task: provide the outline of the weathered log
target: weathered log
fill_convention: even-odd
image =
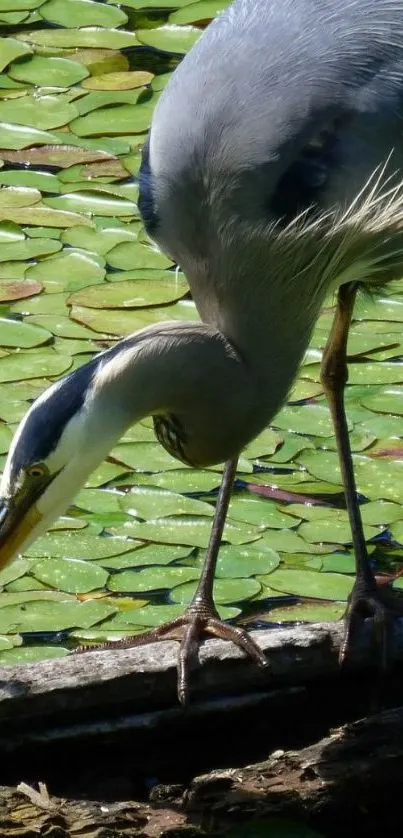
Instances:
[[[5,667],[0,670],[0,750],[4,752],[18,746],[43,740],[80,738],[84,734],[95,737],[116,730],[153,728],[165,715],[168,720],[194,712],[215,713],[215,706],[254,705],[264,696],[277,696],[279,690],[285,691],[284,695],[293,696],[296,689],[304,689],[311,683],[340,678],[338,656],[343,630],[341,623],[328,623],[258,631],[253,634],[266,653],[271,665],[267,670],[261,670],[248,660],[232,644],[217,640],[207,641],[200,649],[200,664],[191,674],[191,709],[186,711],[179,707],[176,695],[176,668],[177,644],[173,641],[130,649],[94,651],[39,663]],[[351,658],[343,676],[360,674],[376,663],[369,621],[358,632]],[[397,620],[389,639],[389,658],[392,663],[401,664],[403,660],[403,620]]]
[[[398,834],[401,814],[400,797],[403,775],[403,708],[399,707],[337,729],[316,743],[295,751],[277,751],[264,761],[246,767],[217,770],[196,778],[181,786],[154,786],[148,803],[123,799],[111,803],[94,800],[79,801],[48,795],[46,787],[34,788],[22,785],[19,789],[0,787],[0,819],[1,835],[17,838],[30,835],[64,838],[77,835],[81,838],[157,838],[191,838],[224,835],[237,824],[245,822],[247,835],[252,821],[280,815],[294,818],[322,831],[329,838],[354,836],[358,838],[394,838]]]

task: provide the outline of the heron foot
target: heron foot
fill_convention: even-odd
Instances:
[[[202,639],[207,636],[231,641],[256,663],[262,667],[267,667],[269,663],[264,653],[252,638],[244,629],[227,624],[221,620],[215,607],[198,602],[190,605],[183,615],[160,626],[115,642],[110,642],[98,645],[94,649],[98,650],[108,648],[129,648],[159,641],[176,640],[180,642],[177,667],[177,692],[180,703],[184,705],[188,702],[189,692],[189,672],[197,655]],[[80,647],[76,652],[89,651],[88,647]]]
[[[403,598],[398,591],[392,589],[389,584],[368,580],[358,576],[356,580],[351,594],[345,616],[345,632],[339,655],[339,661],[342,666],[348,657],[358,623],[367,617],[372,617],[372,636],[374,645],[379,655],[379,667],[384,672],[387,667],[387,640],[394,618],[403,615]]]

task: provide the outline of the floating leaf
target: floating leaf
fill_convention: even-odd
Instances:
[[[52,337],[50,332],[38,326],[9,319],[0,318],[0,346],[27,348],[41,345],[48,342]],[[0,301],[2,294],[2,285],[0,285]]]
[[[70,126],[72,131],[80,137],[84,137],[95,136],[101,133],[112,134],[137,133],[141,133],[147,130],[150,126],[152,115],[152,110],[148,104],[131,105],[129,104],[123,104],[110,107],[102,108],[92,111],[86,115],[73,120]]]
[[[214,584],[214,599],[217,604],[229,604],[244,601],[251,598],[260,592],[261,586],[258,580],[254,578],[245,578],[241,579],[233,578],[228,578],[222,579],[216,578]],[[191,602],[196,590],[196,583],[190,582],[174,588],[170,595],[170,599],[174,602],[186,605]]]
[[[17,63],[13,63],[9,71],[10,77],[18,81],[28,82],[30,84],[41,86],[46,86],[51,78],[54,87],[66,88],[78,83],[89,75],[88,70],[75,62],[68,59],[56,57],[47,57],[36,55],[28,59]],[[53,29],[51,33],[52,42],[54,45],[56,37],[56,33]]]
[[[163,26],[149,29],[138,30],[136,34],[139,41],[143,44],[164,52],[183,54],[187,53],[196,42],[201,34],[201,30],[196,27],[190,26],[180,26],[173,24],[168,24]]]
[[[11,605],[0,608],[0,631],[4,633],[13,633],[47,631],[58,631],[75,627],[89,628],[117,611],[114,607],[99,600],[91,600],[81,603],[74,601],[61,602],[42,601],[23,602],[18,605]]]
[[[51,558],[100,560],[105,557],[118,555],[133,549],[133,544],[120,538],[103,538],[81,533],[75,535],[61,532],[40,536],[25,552],[25,556],[40,558],[44,557]]]
[[[258,543],[251,546],[245,547],[227,545],[223,545],[220,549],[217,563],[216,578],[244,578],[252,576],[256,574],[267,574],[272,572],[280,563],[280,556],[274,551],[267,547],[260,548]]]
[[[53,557],[52,559],[46,559],[37,563],[31,568],[31,572],[34,577],[47,585],[62,591],[70,593],[84,593],[95,589],[104,587],[108,577],[108,573],[100,566],[92,562],[88,562],[76,559],[71,559],[57,558]]]
[[[145,545],[139,541],[139,547],[132,552],[126,553],[119,556],[103,558],[99,560],[103,567],[116,570],[120,570],[128,568],[139,568],[151,565],[166,565],[178,559],[182,559],[188,557],[192,552],[192,548],[185,546],[158,544],[153,544]]]
[[[34,354],[31,352],[22,352],[4,357],[0,358],[0,382],[14,381],[18,381],[24,378],[35,378],[59,375],[68,370],[71,365],[71,358],[63,357],[50,349],[39,351]]]
[[[258,617],[259,621],[271,623],[307,622],[309,623],[338,621],[342,618],[345,612],[346,606],[328,603],[324,604],[320,603],[312,603],[302,602],[294,605],[275,607],[267,613],[259,613]]]
[[[17,647],[0,652],[0,666],[12,666],[29,663],[35,663],[44,660],[60,658],[65,657],[69,654],[69,650],[60,646],[50,646],[44,645],[38,646]]]
[[[124,592],[137,593],[141,592],[165,589],[170,590],[175,587],[191,580],[197,579],[199,575],[199,570],[191,567],[177,567],[171,566],[159,567],[155,566],[146,568],[144,570],[134,571],[127,570],[110,576],[108,583],[109,590],[117,592]]]
[[[7,38],[0,38],[0,71],[4,69],[5,67],[16,59],[31,52],[30,48],[23,42],[11,37]],[[10,4],[11,6],[12,0],[10,0]]]
[[[179,299],[187,293],[188,287],[186,281],[178,281],[173,277],[165,281],[157,280],[139,280],[111,283],[100,288],[86,288],[70,296],[68,302],[75,305],[80,305],[98,308],[134,308],[173,302]]]
[[[175,515],[213,515],[215,509],[209,504],[167,491],[163,489],[140,487],[133,487],[130,492],[122,496],[119,500],[119,505],[121,509],[138,518],[145,519]]]
[[[137,206],[132,202],[127,200],[110,197],[104,194],[103,195],[101,189],[99,193],[95,192],[87,192],[83,191],[52,198],[44,198],[43,203],[55,209],[69,212],[86,213],[92,213],[97,215],[112,216],[129,216],[137,213]],[[83,223],[83,216],[77,216],[77,222]]]
[[[354,578],[334,573],[319,573],[312,571],[288,569],[280,569],[275,571],[266,577],[259,577],[261,581],[276,590],[299,596],[337,601],[347,601],[353,586]]]
[[[144,70],[139,70],[135,71],[122,71],[108,72],[83,80],[82,87],[86,89],[97,90],[128,90],[138,88],[150,84],[154,77],[152,73]]]
[[[194,2],[170,14],[169,18],[169,22],[173,24],[184,24],[205,22],[211,20],[228,5],[229,0],[199,0],[199,2]]]
[[[17,100],[12,100],[0,102],[0,120],[5,122],[31,126],[36,129],[40,129],[47,130],[65,125],[78,116],[78,111],[75,105],[64,98],[60,95],[29,96],[29,95]]]
[[[121,531],[114,528],[113,532],[143,540],[160,542],[170,544],[188,544],[192,546],[207,547],[211,529],[211,519],[203,516],[193,517],[183,515],[176,517],[169,517],[150,520],[145,523],[129,522]],[[223,536],[223,540],[233,544],[241,544],[251,542],[258,538],[258,531],[254,528],[240,523],[227,520]]]
[[[55,48],[69,48],[87,47],[115,49],[133,48],[140,45],[135,33],[123,30],[112,29],[96,26],[90,26],[77,29],[58,29],[54,28],[40,29],[33,29],[20,35],[20,39],[39,46]],[[34,84],[45,85],[44,77],[41,66],[41,73],[35,73],[35,80],[30,73],[30,78],[25,77],[21,80],[29,81]],[[70,85],[61,83],[62,79],[58,76],[58,83],[49,67],[49,77],[53,79],[55,85],[65,87]],[[83,76],[72,83],[76,83],[87,77],[88,72]],[[78,62],[77,67],[83,70],[82,64]],[[75,63],[70,59],[69,64]],[[64,76],[69,77],[67,71]],[[53,59],[61,61],[66,59]]]
[[[63,287],[67,282],[70,287],[77,281],[85,285],[94,282],[96,283],[101,282],[105,275],[105,271],[99,261],[100,257],[91,254],[73,250],[67,250],[56,256],[42,260],[35,265],[29,268],[26,275],[28,279],[35,279],[43,283],[54,282],[56,288]]]
[[[113,27],[117,27],[125,24],[128,19],[126,14],[122,10],[91,0],[68,0],[68,4],[63,0],[49,0],[40,8],[40,16],[51,23],[69,28],[89,26]]]

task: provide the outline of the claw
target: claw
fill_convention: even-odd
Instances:
[[[181,617],[157,627],[133,636],[129,636],[115,642],[108,642],[90,648],[97,650],[111,648],[129,648],[156,642],[174,639],[180,641],[177,666],[177,691],[179,702],[183,705],[187,705],[189,694],[189,671],[196,656],[202,639],[207,636],[231,641],[258,665],[262,667],[268,667],[269,663],[264,653],[252,638],[244,629],[230,625],[220,620],[214,607],[209,607],[204,602],[189,606]],[[80,647],[73,652],[80,653],[89,651],[89,647]]]

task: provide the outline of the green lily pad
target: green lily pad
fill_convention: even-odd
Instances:
[[[68,0],[67,6],[64,0],[48,0],[41,8],[40,13],[41,17],[54,24],[69,28],[88,26],[116,27],[126,24],[128,19],[126,14],[120,9],[90,0]]]
[[[340,620],[343,616],[346,609],[346,605],[339,605],[332,603],[314,603],[303,602],[288,606],[275,607],[266,613],[259,613],[258,620],[271,623],[283,623],[296,622],[301,623],[332,622]]]
[[[2,246],[2,256],[4,256],[4,260],[27,260],[49,255],[61,250],[62,245],[59,241],[49,238],[36,238],[28,238],[19,241],[6,243]],[[28,189],[28,194],[38,194],[36,190]],[[38,288],[32,293],[37,293],[42,289]],[[21,195],[21,190],[18,191]]]
[[[352,542],[352,533],[349,523],[332,519],[319,519],[303,523],[299,528],[298,532],[308,542],[321,542],[348,544]],[[380,534],[380,528],[364,524],[364,535],[366,540],[370,540]]]
[[[154,249],[145,246],[137,242],[124,242],[118,244],[108,252],[108,264],[113,267],[122,270],[131,270],[137,266],[141,268],[163,269],[172,265],[172,261],[162,253]],[[186,282],[183,274],[180,277],[175,274],[173,278],[177,281]]]
[[[0,624],[2,633],[12,633],[47,631],[58,631],[74,627],[89,628],[107,617],[116,613],[117,609],[101,600],[91,600],[81,603],[74,601],[58,602],[45,601],[41,600],[6,606],[0,609]]]
[[[0,666],[13,666],[28,663],[35,663],[44,660],[60,658],[65,657],[69,654],[69,650],[61,646],[48,646],[39,646],[15,647],[11,649],[0,652]]]
[[[117,244],[127,240],[137,240],[137,235],[133,229],[117,228],[113,226],[99,230],[95,230],[80,226],[77,226],[62,233],[61,240],[64,244],[68,244],[73,247],[88,250],[104,256],[109,251]]]
[[[250,599],[260,592],[261,586],[258,580],[254,578],[217,578],[214,583],[214,599],[217,604],[228,604],[240,602]],[[171,591],[170,598],[172,602],[186,605],[191,602],[195,592],[197,583],[193,582],[189,582],[178,586]]]
[[[10,37],[11,38],[0,38],[0,71],[4,69],[5,67],[16,59],[31,52],[31,50],[28,45],[14,38]]]
[[[99,108],[81,117],[74,119],[70,125],[71,131],[81,137],[85,137],[96,136],[101,133],[116,135],[128,133],[143,133],[150,127],[152,115],[152,110],[149,104],[123,104],[114,106]]]
[[[104,557],[115,556],[133,549],[133,544],[120,538],[109,538],[98,537],[84,533],[73,534],[58,532],[40,537],[25,551],[25,556],[39,558],[87,559],[98,561]]]
[[[48,342],[52,336],[50,332],[38,326],[19,321],[15,321],[10,319],[0,318],[0,346],[27,348],[41,345]],[[1,296],[2,287],[0,284],[0,300]]]
[[[279,569],[274,571],[266,577],[259,576],[262,583],[266,584],[275,590],[304,597],[337,601],[347,601],[353,586],[354,578],[335,573],[318,573],[314,571],[286,569],[285,570]]]
[[[41,200],[41,194],[39,190],[26,187],[3,187],[0,191],[0,208],[30,207]],[[24,243],[17,242],[6,245],[11,253],[19,247],[17,246]]]
[[[290,516],[279,511],[273,501],[254,496],[248,493],[234,495],[230,502],[228,515],[234,520],[243,521],[260,527],[280,529],[293,527],[298,525],[298,519],[293,520]]]
[[[55,286],[59,289],[60,286],[65,287],[66,283],[70,286],[78,281],[84,284],[96,283],[101,282],[106,272],[100,263],[100,258],[94,254],[85,253],[77,250],[66,250],[56,256],[44,259],[28,269],[26,277],[30,279],[35,279],[43,283],[51,283],[55,280]]]
[[[130,216],[137,213],[137,209],[136,204],[128,200],[110,197],[104,194],[93,191],[88,192],[80,191],[51,198],[44,198],[43,203],[54,209],[63,211],[81,213],[91,213],[96,215],[113,216]],[[77,217],[79,223],[83,223],[84,216],[82,215]]]
[[[133,487],[129,493],[120,497],[119,502],[120,508],[135,517],[145,519],[175,515],[213,515],[214,509],[210,504],[167,491],[163,489],[140,487]]]
[[[10,77],[18,81],[28,82],[33,85],[44,86],[48,85],[50,80],[55,87],[66,88],[71,86],[77,84],[89,75],[88,70],[75,62],[68,59],[56,57],[47,57],[36,55],[26,60],[13,63],[9,71]],[[54,42],[56,33],[52,29],[51,36]]]
[[[183,54],[187,53],[196,42],[201,34],[201,30],[196,27],[190,25],[186,26],[179,26],[175,24],[168,24],[152,29],[147,29],[137,30],[136,34],[139,41],[143,44],[164,52]]]
[[[109,590],[116,592],[120,592],[139,593],[149,591],[166,589],[170,590],[175,587],[191,580],[196,580],[199,576],[199,570],[191,567],[183,567],[169,566],[161,567],[153,566],[137,571],[128,570],[117,573],[109,577],[108,586]]]
[[[116,71],[106,72],[84,80],[82,84],[83,88],[99,91],[113,90],[115,91],[136,89],[151,83],[154,78],[153,74],[145,70],[137,70],[133,71],[129,70]]]
[[[275,427],[296,433],[307,434],[313,434],[319,437],[331,437],[333,434],[333,426],[329,410],[326,404],[308,404],[303,406],[287,406],[274,418],[273,423]]]
[[[210,536],[211,526],[211,518],[203,516],[193,517],[185,515],[174,517],[159,518],[142,523],[132,521],[120,529],[113,528],[113,532],[146,541],[152,541],[169,544],[187,544],[193,546],[206,547]],[[233,544],[242,544],[254,541],[258,538],[258,531],[254,528],[238,522],[232,522],[228,520],[224,529],[223,540]]]
[[[17,100],[8,100],[0,102],[0,120],[9,123],[20,124],[26,126],[30,126],[36,129],[48,130],[68,124],[72,120],[78,117],[78,112],[77,108],[73,103],[69,102],[61,94],[57,95],[31,96],[28,95]]]
[[[187,300],[165,307],[158,307],[135,311],[113,310],[103,311],[80,306],[72,306],[71,317],[99,332],[105,332],[118,335],[119,337],[127,335],[138,329],[151,324],[168,320],[198,320]]]
[[[199,0],[199,2],[194,2],[170,14],[169,19],[169,23],[176,24],[190,24],[208,21],[216,17],[222,10],[228,6],[229,0]]]
[[[184,296],[188,290],[186,281],[177,281],[173,278],[164,281],[158,280],[140,280],[111,283],[100,288],[86,288],[74,294],[67,301],[72,304],[88,306],[96,308],[134,308],[173,302]]]
[[[88,562],[76,559],[53,558],[40,561],[31,568],[31,572],[34,577],[47,585],[62,591],[70,593],[85,593],[105,586],[109,574],[100,566],[92,562]]]
[[[128,568],[139,568],[151,565],[166,565],[178,559],[187,558],[192,551],[192,548],[188,546],[159,544],[150,544],[145,546],[143,542],[139,542],[139,546],[131,552],[123,554],[119,556],[103,558],[99,560],[103,567],[113,570],[122,570]]]
[[[74,322],[68,317],[63,315],[41,314],[36,314],[26,318],[24,324],[25,325],[35,324],[46,329],[52,334],[68,339],[78,339],[82,344],[84,338],[94,337],[94,334],[88,329]],[[79,352],[88,351],[92,349],[98,352],[98,348],[94,345],[92,348],[86,340],[84,346],[80,347]],[[64,350],[69,354],[78,354],[73,352],[69,352],[71,344],[63,343]]]
[[[43,29],[33,29],[20,35],[21,40],[44,47],[56,48],[71,48],[75,49],[81,47],[115,49],[121,49],[137,47],[140,45],[135,33],[123,30],[113,29],[97,26],[89,26],[78,29],[49,28]],[[21,80],[41,85],[47,84],[43,80],[44,76],[41,72],[40,77],[43,81],[36,81],[32,78],[25,78]],[[66,87],[70,85],[57,83],[54,74],[48,75],[56,86]],[[88,72],[83,76],[79,81],[87,76]],[[77,65],[82,69],[82,63]],[[59,61],[68,59],[58,59]]]
[[[5,567],[0,571],[0,586],[4,586],[17,579],[21,578],[26,573],[29,568],[29,563],[26,559],[22,558],[16,558],[12,563]]]
[[[56,144],[60,142],[57,136],[47,131],[43,131],[30,127],[23,126],[12,123],[8,124],[4,123],[0,125],[0,147],[5,149],[20,150],[32,145]]]
[[[274,551],[267,547],[263,548],[259,548],[259,542],[255,545],[244,547],[229,545],[223,545],[220,549],[217,563],[216,574],[216,578],[244,578],[252,576],[256,574],[267,574],[272,572],[280,563],[280,556]]]
[[[82,117],[91,112],[100,108],[107,108],[113,104],[114,108],[117,104],[123,104],[136,105],[144,90],[138,88],[134,90],[114,91],[95,91],[89,93],[77,101],[76,105],[78,113],[75,115]]]
[[[18,185],[25,186],[48,192],[60,192],[60,184],[57,177],[50,173],[27,170],[23,171],[19,170],[9,170],[0,172],[0,184],[8,186]],[[48,235],[52,231],[47,230]]]
[[[18,354],[13,354],[0,358],[0,382],[18,381],[24,378],[28,379],[49,376],[55,376],[67,371],[71,365],[71,358],[61,356],[49,348],[47,351],[27,352],[21,352]]]
[[[220,483],[220,474],[213,471],[198,469],[180,468],[152,474],[136,474],[135,480],[136,484],[143,485],[148,485],[162,488],[174,492],[187,492],[191,493],[198,492],[209,492],[219,487]]]

